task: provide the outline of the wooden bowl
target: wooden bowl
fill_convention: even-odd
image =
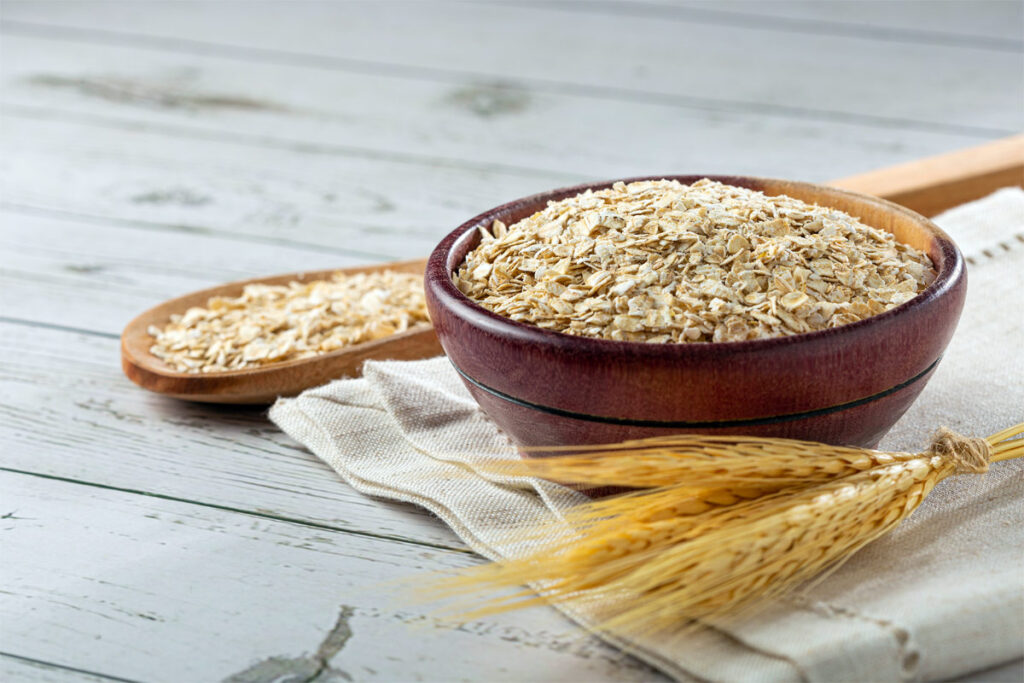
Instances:
[[[513,201],[474,217],[447,236],[429,256],[425,279],[428,308],[442,346],[481,408],[521,446],[534,447],[606,443],[649,436],[691,432],[774,436],[873,447],[918,396],[935,369],[959,319],[966,292],[966,274],[962,256],[950,238],[926,218],[886,200],[808,183],[746,177],[708,176],[715,180],[775,195],[781,194],[845,211],[871,226],[886,230],[902,242],[928,253],[937,268],[936,280],[915,298],[886,312],[858,322],[817,332],[743,342],[648,344],[572,336],[513,321],[486,310],[463,295],[452,283],[451,274],[479,242],[478,226],[489,226],[495,218],[509,225],[542,209],[548,202],[611,186],[610,181],[556,190]],[[670,176],[687,185],[705,176]],[[624,182],[661,178],[629,178]]]

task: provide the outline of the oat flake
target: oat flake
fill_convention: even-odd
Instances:
[[[624,341],[661,342],[739,341],[808,332],[851,323],[888,310],[914,297],[935,279],[931,261],[925,254],[896,241],[890,233],[863,224],[843,211],[806,203],[784,195],[773,196],[704,179],[689,186],[667,180],[616,183],[611,189],[587,192],[555,203],[510,227],[496,221],[452,277],[459,290],[493,312],[515,320],[564,333]]]
[[[147,332],[155,339],[150,352],[178,371],[199,373],[242,369],[313,356],[392,335],[428,321],[421,277],[386,270],[352,275],[337,273],[330,279],[284,285],[246,285],[241,296],[234,298],[214,297],[204,307],[192,308],[182,315],[174,315],[163,329],[152,325]]]

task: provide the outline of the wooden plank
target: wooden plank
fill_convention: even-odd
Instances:
[[[859,0],[794,0],[718,0],[714,3],[680,0],[669,3],[670,9],[690,10],[687,20],[751,21],[762,20],[762,26],[767,30],[802,32],[811,31],[827,34],[860,35],[877,40],[916,42],[926,41],[941,45],[968,45],[998,49],[1018,48],[1023,44],[1024,8],[1014,0],[943,0],[939,2],[922,2],[918,0],[887,0],[883,2],[863,2]],[[626,7],[651,4],[644,0],[638,3],[625,3]]]
[[[754,112],[722,113],[649,102],[606,100],[596,107],[591,98],[569,92],[529,92],[492,82],[447,83],[255,62],[205,55],[183,55],[116,45],[68,43],[50,39],[6,35],[4,41],[5,60],[0,60],[0,99],[11,113],[73,119],[81,123],[124,129],[144,128],[176,137],[176,144],[189,145],[189,138],[222,139],[258,146],[283,147],[326,156],[368,156],[430,167],[431,163],[461,164],[468,173],[510,165],[538,179],[547,189],[583,178],[617,177],[656,173],[715,172],[825,180],[978,143],[978,136],[903,129],[896,137],[891,129],[826,121],[800,121]],[[620,138],[625,122],[644,121],[630,131],[628,144],[603,144]],[[91,128],[81,127],[79,136],[93,135]]]
[[[894,166],[832,182],[835,186],[859,192],[880,196],[929,216],[935,215],[947,209],[984,196],[1002,187],[1013,186],[1024,187],[1024,134],[988,144]]]
[[[101,223],[4,211],[0,213],[0,252],[16,256],[0,264],[0,310],[8,317],[105,333],[116,337],[132,317],[168,298],[226,282],[272,273],[359,265],[370,261],[369,257],[315,248],[251,242],[220,236],[116,226]]]
[[[428,606],[411,606],[396,600],[393,581],[413,582],[430,571],[446,571],[480,561],[466,554],[361,537],[154,498],[0,472],[5,553],[19,560],[0,564],[4,588],[0,596],[0,632],[6,649],[18,655],[124,678],[149,681],[214,680],[327,680],[494,680],[663,680],[656,672],[590,637],[581,639],[570,623],[552,610],[535,610],[443,628]]]
[[[275,4],[249,3],[243,13],[230,3],[183,4],[35,3],[5,5],[7,28],[37,32],[41,26],[65,27],[62,35],[157,46],[178,51],[230,53],[245,58],[447,82],[469,79],[506,80],[533,90],[577,92],[598,100],[662,101],[703,109],[779,115],[802,119],[858,122],[903,129],[930,129],[1006,136],[1021,127],[1019,54],[972,48],[875,41],[862,38],[812,35],[795,42],[789,35],[745,27],[679,24],[648,17],[623,16],[612,22],[597,14],[542,12],[528,7],[437,3],[289,3],[285,13]],[[942,73],[942,87],[922,86],[934,82],[936,71]],[[853,70],[857,78],[843,78]]]
[[[448,232],[477,213],[511,198],[546,189],[551,181],[512,173],[405,164],[393,161],[251,146],[211,140],[172,140],[163,134],[124,129],[114,130],[71,123],[6,116],[0,137],[6,152],[0,164],[0,178],[6,203],[140,223],[191,233],[247,236],[278,243],[321,247],[374,260],[417,258],[427,253]]]
[[[1,322],[3,358],[0,362],[0,428],[5,446],[0,464],[6,468],[187,501],[206,506],[243,510],[274,518],[291,519],[325,529],[355,532],[462,550],[465,544],[420,507],[374,501],[345,486],[327,465],[288,438],[266,420],[265,408],[212,406],[179,401],[147,392],[131,384],[121,373],[118,361],[118,339],[66,331]],[[59,429],[41,429],[41,425],[58,425]]]

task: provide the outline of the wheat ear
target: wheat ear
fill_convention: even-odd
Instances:
[[[990,463],[1024,456],[1023,423],[985,439],[969,439],[942,429],[926,452],[919,454],[882,452],[779,439],[693,436],[649,439],[596,448],[592,452],[524,461],[513,466],[514,472],[587,485],[653,485],[657,487],[588,503],[568,513],[567,522],[526,530],[519,536],[536,546],[529,555],[471,569],[437,583],[439,593],[458,596],[470,590],[531,585],[537,591],[521,590],[474,607],[472,615],[491,614],[552,600],[601,605],[602,627],[636,631],[670,629],[740,609],[781,593],[837,565],[861,547],[892,529],[915,510],[937,483],[951,474],[985,472]]]

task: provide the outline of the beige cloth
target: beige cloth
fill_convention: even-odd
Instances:
[[[940,484],[916,513],[890,535],[868,546],[808,594],[782,600],[754,618],[719,624],[697,634],[661,640],[617,638],[612,641],[677,679],[796,681],[880,681],[944,679],[1004,663],[1024,655],[1024,461],[997,464],[988,475],[954,477]],[[362,379],[336,381],[274,405],[270,419],[334,468],[350,484],[363,493],[419,504],[437,515],[477,552],[492,559],[523,550],[500,546],[503,529],[554,517],[582,499],[576,492],[542,480],[494,480],[466,474],[466,467],[490,457],[515,457],[511,444],[479,410],[446,358],[421,361],[367,363]],[[882,443],[882,448],[920,450],[940,424],[971,435],[987,435],[1024,419],[1024,191],[1006,188],[984,200],[960,207],[936,219],[962,246],[970,264],[967,305],[953,341],[925,392]],[[585,624],[592,615],[570,613]]]

